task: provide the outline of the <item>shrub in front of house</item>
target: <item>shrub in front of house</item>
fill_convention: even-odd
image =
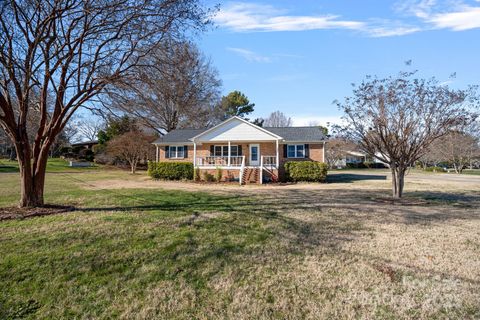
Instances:
[[[211,182],[215,181],[215,176],[206,171],[204,171],[203,174],[203,180],[207,182]]]
[[[298,181],[313,182],[325,182],[327,175],[327,164],[319,162],[311,161],[290,161],[285,163],[285,174],[287,181],[300,182]]]
[[[218,167],[216,169],[215,176],[215,180],[216,182],[220,182],[222,178],[223,174],[223,172],[222,168]]]
[[[194,175],[194,168],[192,163],[182,162],[156,162],[150,161],[148,164],[148,175],[154,179],[169,180],[192,180]]]
[[[193,176],[193,180],[197,182],[200,181],[200,170],[197,166],[196,168],[195,166]]]
[[[364,163],[346,163],[346,168],[349,169],[363,169],[367,168],[367,165]]]

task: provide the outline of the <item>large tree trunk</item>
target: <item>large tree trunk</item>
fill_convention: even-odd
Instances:
[[[131,174],[135,174],[136,172],[136,167],[132,162],[131,167]]]
[[[457,173],[458,175],[459,171],[459,170],[457,165],[454,161],[453,164],[453,165],[455,173]]]
[[[46,168],[48,157],[48,147],[44,146],[34,161],[32,167],[32,160],[30,157],[30,152],[29,147],[23,147],[21,143],[16,145],[17,158],[19,165],[21,180],[21,197],[19,205],[21,207],[35,207],[44,205],[44,187]]]
[[[395,198],[400,198],[403,196],[404,182],[404,178],[406,170],[406,168],[400,167],[391,166],[392,182],[392,196]]]

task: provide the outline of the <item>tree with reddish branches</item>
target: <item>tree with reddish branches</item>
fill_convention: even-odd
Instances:
[[[129,77],[133,68],[167,37],[180,38],[190,29],[202,30],[208,23],[210,11],[205,9],[195,0],[5,0],[0,2],[0,125],[14,144],[20,168],[21,184],[20,207],[41,206],[44,202],[44,188],[46,167],[49,150],[58,135],[80,108],[95,108],[95,101],[108,85]],[[39,116],[33,140],[29,138],[28,118],[33,113]]]
[[[127,161],[130,166],[132,174],[135,174],[138,163],[143,160],[149,160],[154,156],[155,149],[151,142],[156,138],[137,131],[130,131],[114,138],[107,143],[107,153],[121,160]]]

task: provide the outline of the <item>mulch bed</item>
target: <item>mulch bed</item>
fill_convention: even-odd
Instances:
[[[49,205],[45,205],[41,207],[24,208],[14,207],[10,207],[0,208],[0,221],[4,220],[21,219],[50,215],[63,213],[73,211],[76,209],[72,206]]]

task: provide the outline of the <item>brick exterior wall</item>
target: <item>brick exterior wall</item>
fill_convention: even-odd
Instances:
[[[323,144],[309,144],[309,158],[288,158],[284,157],[284,144],[279,144],[279,159],[281,164],[287,161],[313,161],[324,162],[323,155]],[[193,162],[193,146],[189,144],[186,158],[165,158],[165,146],[159,146],[159,161],[184,161]],[[264,156],[276,156],[276,148],[274,142],[270,143],[263,142],[258,144],[260,145],[260,154]],[[201,145],[197,145],[197,158],[210,156],[210,146],[214,144],[205,144]],[[231,145],[242,145],[242,153],[246,158],[246,165],[249,165],[249,159],[250,155],[249,144],[245,143]]]
[[[284,157],[284,145],[280,145],[279,147],[280,151],[280,160],[281,164],[285,163],[287,161],[311,161],[324,162],[323,153],[323,144],[319,143],[320,144],[309,144],[309,157],[307,158],[290,158]]]
[[[324,162],[323,153],[323,144],[319,143],[315,144],[309,144],[309,158],[290,158],[284,157],[284,144],[279,144],[279,158],[280,166],[278,174],[281,180],[284,176],[284,163],[288,161],[313,161]],[[189,145],[187,149],[187,157],[179,159],[180,158],[165,158],[165,146],[159,147],[159,161],[178,161],[193,162],[193,145]],[[262,142],[254,144],[259,144],[260,148],[260,155],[267,156],[276,156],[276,146],[275,142]],[[203,144],[201,145],[197,145],[197,158],[210,156],[210,146],[216,144]],[[239,169],[223,169],[223,176],[222,180],[225,181],[232,177],[238,180]],[[249,143],[232,143],[232,145],[241,145],[242,149],[242,155],[244,155],[246,159],[246,166],[249,166],[250,152]],[[201,169],[200,176],[201,180],[203,180],[203,172],[206,171],[215,176],[215,169]]]

